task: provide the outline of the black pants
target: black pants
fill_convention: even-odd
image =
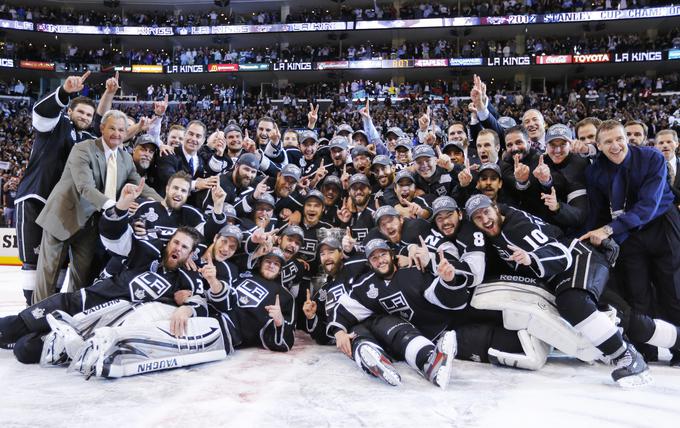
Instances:
[[[680,214],[674,205],[666,214],[655,219],[640,230],[632,232],[628,238],[622,244],[617,266],[624,296],[627,301],[636,312],[649,315],[654,315],[654,307],[658,306],[661,312],[658,316],[676,325],[680,325]],[[654,291],[652,287],[656,288],[657,301],[654,300]]]

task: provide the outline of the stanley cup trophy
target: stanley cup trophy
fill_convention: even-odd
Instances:
[[[345,233],[345,230],[341,228],[321,228],[317,230],[317,239],[319,244],[324,239],[328,237],[332,237],[336,239],[341,242],[343,237]],[[320,268],[319,271],[314,274],[311,279],[311,283],[312,291],[315,292],[321,289],[321,288],[325,283],[327,278],[327,274],[323,272],[323,268]],[[318,250],[318,244],[317,246],[317,252]]]

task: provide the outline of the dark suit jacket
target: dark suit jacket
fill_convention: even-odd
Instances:
[[[155,188],[160,195],[165,195],[165,188],[170,177],[175,173],[179,171],[184,171],[192,175],[194,179],[207,177],[208,175],[203,161],[200,156],[197,156],[198,160],[198,165],[196,165],[196,172],[192,174],[192,171],[184,154],[181,146],[175,148],[175,153],[171,155],[161,156],[158,158],[157,169],[156,173],[157,177]]]
[[[91,216],[97,211],[101,211],[108,199],[103,193],[106,180],[106,161],[102,138],[87,140],[75,145],[71,151],[61,178],[50,194],[44,208],[36,221],[43,229],[61,241],[65,241],[83,228]],[[131,156],[121,147],[117,148],[117,195],[126,183],[138,184],[141,179],[137,172]],[[142,196],[160,201],[163,199],[155,191],[145,184]]]
[[[680,204],[680,158],[676,157],[676,174],[674,182],[670,183],[670,188],[674,195],[674,202],[676,205]],[[669,178],[670,181],[670,175]]]

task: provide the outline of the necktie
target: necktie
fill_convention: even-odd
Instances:
[[[675,181],[675,178],[676,174],[673,169],[672,164],[670,161],[667,161],[668,175],[669,173],[670,180],[670,184],[673,185]]]
[[[190,158],[189,159],[189,166],[191,170],[191,175],[193,176],[195,172],[194,165],[193,157],[192,157]]]
[[[107,161],[107,165],[105,185],[105,189],[104,193],[109,199],[116,200],[117,180],[117,169],[116,158],[114,154],[110,154]]]

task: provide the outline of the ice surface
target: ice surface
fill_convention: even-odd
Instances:
[[[330,347],[318,346],[300,334],[293,350],[285,354],[253,349],[241,351],[223,361],[189,368],[114,380],[92,379],[88,381],[76,373],[67,373],[65,369],[23,365],[17,362],[10,351],[0,350],[0,427],[187,427],[240,426],[351,427],[540,427],[544,428],[625,427],[680,427],[680,369],[672,369],[663,362],[651,367],[654,384],[634,390],[623,390],[614,385],[609,376],[610,367],[584,364],[567,358],[552,358],[540,372],[529,372],[457,360],[449,390],[443,391],[430,384],[403,363],[396,364],[404,380],[401,388],[390,387],[360,372],[354,363]],[[0,267],[0,315],[14,314],[23,307],[17,267]]]

